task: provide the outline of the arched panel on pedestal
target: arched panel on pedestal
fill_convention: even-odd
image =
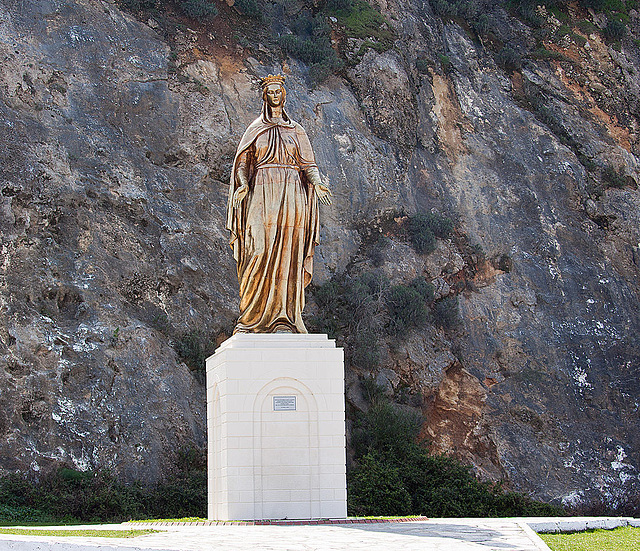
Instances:
[[[299,380],[287,377],[279,377],[264,385],[256,395],[253,406],[255,434],[254,459],[254,488],[256,500],[256,515],[263,518],[312,518],[318,508],[320,483],[319,474],[318,404],[313,392]]]

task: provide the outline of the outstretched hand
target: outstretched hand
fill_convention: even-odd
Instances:
[[[243,200],[246,196],[249,190],[248,185],[241,185],[234,193],[232,201],[234,210],[235,209],[239,208]]]
[[[326,205],[330,205],[331,201],[330,197],[333,195],[330,189],[326,186],[322,184],[317,184],[313,187],[315,187],[315,192],[320,202]]]

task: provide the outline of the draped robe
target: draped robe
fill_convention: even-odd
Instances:
[[[240,315],[234,332],[261,332],[268,333],[280,331],[308,333],[301,317],[305,302],[304,289],[311,282],[314,250],[319,234],[318,199],[304,172],[316,166],[311,144],[303,128],[283,113],[283,120],[277,122],[270,120],[266,104],[263,113],[245,131],[235,157],[231,176],[227,214],[227,228],[231,233],[230,242],[236,262],[240,289]],[[238,176],[240,171],[245,171],[250,190],[238,208],[233,208],[233,195],[241,184]]]

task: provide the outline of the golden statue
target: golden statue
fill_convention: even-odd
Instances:
[[[308,333],[301,317],[305,302],[304,289],[311,282],[314,248],[318,244],[319,230],[318,203],[330,204],[331,191],[322,183],[308,136],[301,125],[291,120],[284,109],[286,94],[283,75],[270,75],[262,80],[263,107],[261,115],[249,125],[238,146],[232,169],[227,214],[227,229],[231,231],[230,241],[237,267],[240,290],[240,315],[234,332],[255,332],[264,333],[281,332]]]

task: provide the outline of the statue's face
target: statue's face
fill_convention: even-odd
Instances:
[[[272,107],[279,107],[283,104],[283,100],[284,96],[282,87],[278,84],[270,84],[267,88],[265,94],[268,105]]]

